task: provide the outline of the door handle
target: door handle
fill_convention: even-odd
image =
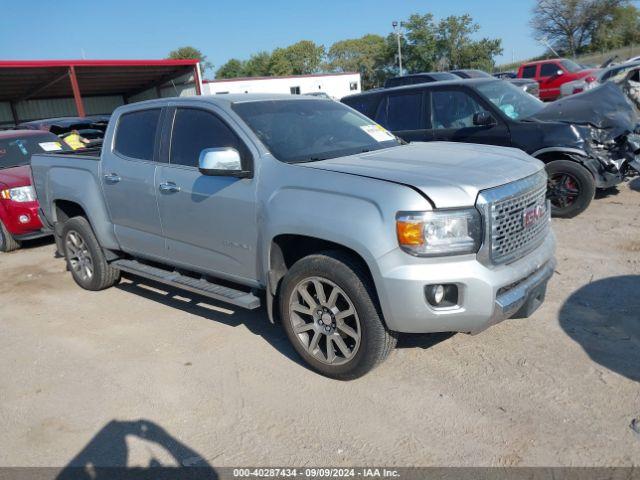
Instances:
[[[105,174],[104,177],[105,181],[108,183],[114,184],[119,182],[121,181],[121,177],[118,175],[114,173],[110,173],[112,174]]]
[[[180,191],[180,187],[175,184],[176,183],[170,182],[159,183],[159,188],[161,192],[166,193],[176,193]]]

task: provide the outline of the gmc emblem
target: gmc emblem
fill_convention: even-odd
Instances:
[[[539,204],[528,208],[524,210],[523,215],[523,228],[527,229],[536,223],[545,216],[546,210],[544,206]]]

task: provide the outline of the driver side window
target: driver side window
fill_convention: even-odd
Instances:
[[[193,167],[197,167],[200,154],[202,150],[212,148],[233,147],[239,152],[244,161],[247,156],[247,149],[230,128],[214,114],[203,110],[191,108],[178,108],[175,115],[170,152],[170,164]]]
[[[456,91],[438,90],[432,92],[432,122],[434,130],[465,128],[474,127],[473,118],[475,114],[487,111],[478,102],[467,93],[462,91]]]

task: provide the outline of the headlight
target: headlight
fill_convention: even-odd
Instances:
[[[482,224],[479,212],[474,209],[465,209],[463,210],[450,210],[423,212],[401,212],[397,214],[396,225],[397,234],[400,247],[409,254],[417,256],[440,256],[476,253],[480,247],[482,235]]]
[[[11,200],[15,202],[31,202],[36,200],[36,195],[33,186],[24,186],[0,191],[0,197],[7,200]]]

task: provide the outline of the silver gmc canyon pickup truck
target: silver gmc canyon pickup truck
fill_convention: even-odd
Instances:
[[[326,99],[271,95],[225,95],[157,100],[122,106],[113,113],[101,152],[33,155],[33,177],[44,223],[52,229],[74,280],[84,289],[99,290],[115,285],[122,271],[252,310],[264,303],[271,321],[281,321],[294,348],[313,369],[334,379],[358,378],[381,362],[394,347],[398,333],[451,332],[475,333],[505,319],[529,317],[541,304],[554,267],[555,240],[551,230],[544,164],[516,149],[449,143],[405,143],[348,106]]]

